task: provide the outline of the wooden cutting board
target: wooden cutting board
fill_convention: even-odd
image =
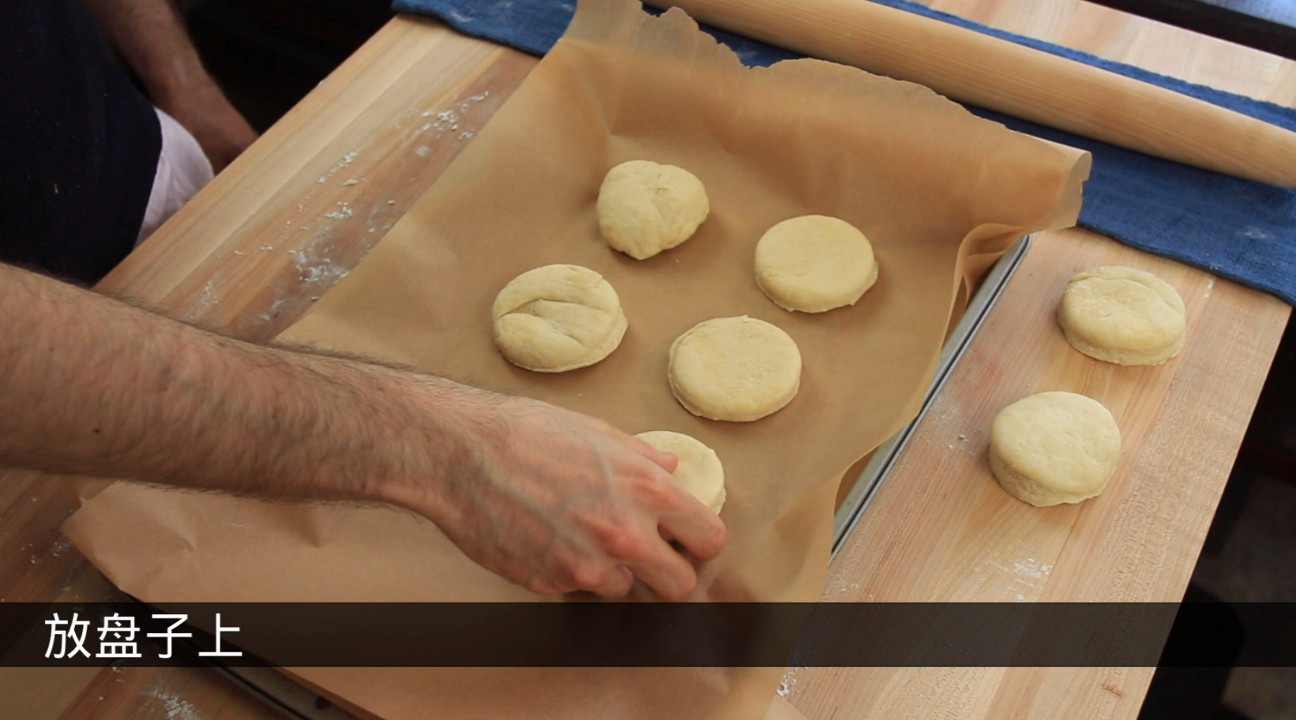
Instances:
[[[1244,327],[1232,319],[1258,296],[1199,271],[1141,253],[1085,230],[1041,233],[946,384],[927,411],[907,449],[879,489],[832,565],[822,600],[834,602],[1089,602],[1178,602],[1205,536],[1264,375],[1264,368],[1239,369],[1233,358],[1268,352],[1284,324],[1279,317]],[[997,669],[975,668],[852,669],[795,668],[792,702],[809,717],[906,717],[918,707],[926,717],[1135,717],[1153,668]],[[1095,397],[1112,411],[1121,429],[1124,449],[1114,477],[1102,496],[1078,505],[1036,508],[1009,497],[995,482],[986,461],[987,433],[995,412],[1016,399],[1045,390],[1067,390]],[[1158,367],[1122,367],[1093,360],[1069,347],[1055,321],[1056,301],[1071,274],[1105,263],[1153,270],[1184,297],[1188,313],[1188,338],[1181,355]],[[1195,394],[1185,389],[1218,386],[1219,373],[1229,373],[1232,391]]]

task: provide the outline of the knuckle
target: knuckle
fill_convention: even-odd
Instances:
[[[603,585],[607,574],[607,570],[591,562],[579,562],[569,567],[567,573],[572,585],[575,589],[587,590],[597,588]]]
[[[603,551],[611,557],[621,559],[637,558],[643,555],[647,549],[647,543],[641,535],[629,527],[617,524],[608,524],[598,530],[596,537]]]
[[[527,590],[540,595],[553,595],[560,594],[566,591],[550,574],[532,574],[518,583]]]
[[[679,504],[679,497],[680,489],[672,478],[666,475],[664,471],[660,474],[654,473],[645,478],[638,486],[638,492],[643,501],[653,508],[666,508],[673,507]]]

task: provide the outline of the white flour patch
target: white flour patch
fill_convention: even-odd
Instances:
[[[344,168],[350,166],[359,155],[359,150],[351,150],[344,154],[341,160],[334,164],[325,174],[320,176],[317,181],[319,183],[324,183]]]
[[[352,217],[354,213],[348,202],[344,201],[337,202],[337,209],[323,214],[325,218],[336,220],[346,219]]]
[[[283,308],[288,302],[288,298],[282,298],[275,301],[266,312],[258,314],[258,317],[265,322],[271,322],[278,318]]]
[[[301,281],[305,285],[331,284],[344,277],[349,273],[349,268],[333,261],[328,248],[331,234],[326,232],[311,240],[303,249],[289,251]],[[271,313],[276,310],[272,306]]]
[[[1053,567],[1051,564],[1043,564],[1034,558],[1028,558],[1023,560],[1019,560],[1014,563],[1013,570],[1020,577],[1040,580],[1046,579]]]
[[[789,668],[781,680],[777,688],[777,693],[779,697],[786,698],[797,692],[797,674],[800,668]]]
[[[157,689],[152,689],[147,692],[150,697],[157,700],[162,704],[166,719],[171,720],[204,720],[204,716],[190,703],[173,694]]]
[[[1273,234],[1259,227],[1249,225],[1241,230],[1238,234],[1243,238],[1263,241],[1273,239]]]
[[[72,542],[65,537],[61,537],[52,545],[51,554],[54,557],[59,557],[64,552],[72,547]]]
[[[1047,580],[1053,568],[1052,564],[1044,563],[1033,557],[1026,557],[1013,560],[1008,564],[991,561],[987,563],[988,567],[1008,577],[1008,584],[1003,590],[1010,598],[1017,602],[1026,602],[1036,595]]]
[[[491,96],[487,91],[472,96],[447,108],[437,108],[425,110],[417,114],[425,121],[413,132],[415,136],[427,133],[440,137],[453,133],[456,140],[465,141],[475,137],[476,130],[466,125],[467,121],[463,114],[468,112],[474,104],[481,103]],[[423,144],[414,149],[416,155],[426,157],[431,151]]]
[[[310,256],[304,251],[295,250],[290,252],[303,284],[312,285],[339,280],[349,274],[349,269],[334,263],[327,257],[318,258]]]
[[[198,301],[198,305],[201,310],[205,310],[212,305],[218,304],[219,301],[215,298],[214,281],[208,281],[202,289]]]
[[[432,118],[419,129],[424,132],[431,131],[457,130],[460,119],[459,115],[452,109],[445,110],[429,110],[419,114],[425,118]]]
[[[215,279],[207,281],[185,313],[184,317],[191,320],[196,319],[209,312],[213,306],[218,305],[219,301],[215,289]]]

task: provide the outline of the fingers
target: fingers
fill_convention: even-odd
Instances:
[[[582,549],[572,548],[573,553],[560,552],[550,556],[559,562],[556,571],[560,579],[555,583],[566,590],[585,590],[610,599],[620,598],[628,594],[637,579],[662,598],[673,600],[683,599],[692,593],[697,584],[697,574],[691,562],[661,537],[651,516],[643,516],[638,521],[606,522],[589,526],[592,543]]]
[[[692,496],[687,496],[687,503],[679,512],[662,515],[659,527],[664,536],[679,543],[690,553],[701,560],[710,560],[717,556],[723,548],[726,537],[726,528],[718,516]]]
[[[689,560],[672,546],[670,540],[679,543],[686,552],[703,561],[716,557],[722,550],[726,535],[725,526],[718,516],[676,482],[668,472],[653,472],[653,477],[640,487],[639,500],[655,520],[656,536],[650,538],[626,564],[640,580],[662,597],[668,599],[681,599],[693,592],[697,582],[696,570]],[[670,456],[673,465],[679,461],[672,453],[663,453]]]
[[[674,453],[657,449],[637,436],[628,435],[626,441],[633,450],[646,457],[668,473],[674,473],[678,467],[679,459]]]
[[[606,599],[617,599],[625,597],[630,591],[635,581],[635,577],[631,570],[624,566],[620,565],[612,570],[600,584],[586,589]]]
[[[697,586],[697,574],[692,564],[663,540],[656,540],[657,550],[651,556],[639,562],[629,565],[635,576],[660,597],[670,600],[681,600],[689,596]]]

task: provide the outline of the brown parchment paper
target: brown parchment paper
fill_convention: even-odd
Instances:
[[[495,390],[528,395],[598,416],[629,432],[668,428],[694,435],[716,450],[726,469],[728,543],[721,557],[702,566],[697,600],[809,601],[818,597],[826,570],[835,492],[841,473],[916,414],[945,335],[972,283],[1012,241],[1029,231],[1074,223],[1089,157],[985,122],[920,86],[813,59],[748,70],[677,10],[652,18],[630,0],[583,0],[568,32],[469,147],[357,268],[282,338],[381,358]],[[64,530],[116,585],[147,601],[497,601],[539,599],[470,563],[427,521],[387,509],[298,505],[172,492],[118,482],[86,501]],[[762,718],[783,669],[546,669],[302,669],[292,673],[360,713],[387,718]],[[594,367],[558,375],[530,373],[504,362],[492,345],[489,312],[494,296],[507,281],[526,269],[557,262],[585,265],[603,274],[619,292],[630,326],[620,349]],[[702,319],[744,314],[774,322],[796,339],[805,360],[800,393],[784,410],[755,423],[721,423],[695,418],[673,400],[666,379],[667,351],[674,338]],[[853,307],[816,315],[784,312],[766,299],[752,280],[753,244],[770,224],[806,212],[842,216],[870,236],[881,268],[878,283]],[[609,249],[599,237],[594,209],[599,183],[610,166],[635,157],[679,164],[704,180],[713,212],[690,241],[653,259],[638,262]]]

